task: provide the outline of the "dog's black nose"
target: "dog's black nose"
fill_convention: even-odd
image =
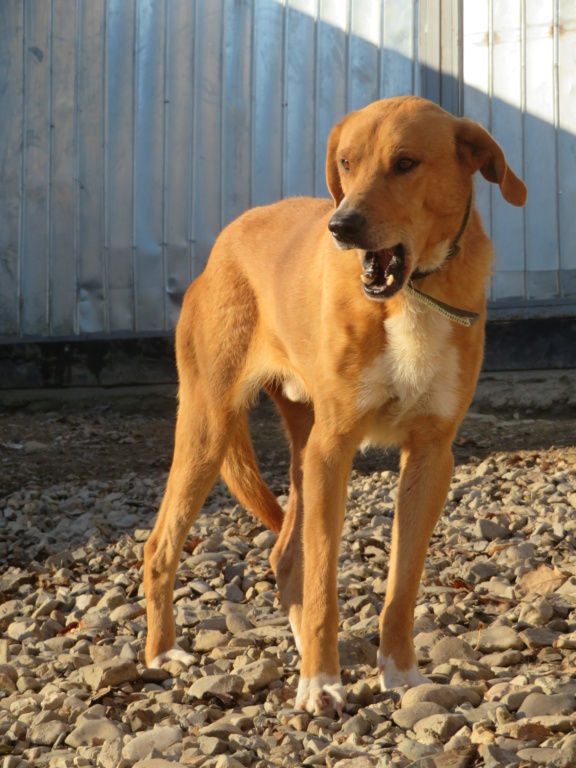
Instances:
[[[330,220],[328,226],[331,233],[338,239],[346,242],[350,242],[362,232],[366,225],[366,218],[361,214],[354,211],[336,211]]]

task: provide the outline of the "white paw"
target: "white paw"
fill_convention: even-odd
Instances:
[[[148,668],[157,669],[163,667],[161,666],[169,661],[175,660],[186,666],[191,666],[196,661],[195,657],[187,653],[178,646],[174,644],[171,648],[155,657],[150,664]]]
[[[405,670],[399,670],[391,656],[384,657],[380,651],[378,657],[378,666],[380,673],[380,683],[382,691],[407,685],[413,687],[430,682],[419,670],[416,664]]]
[[[295,708],[307,711],[316,716],[335,712],[341,717],[346,698],[345,690],[341,683],[339,676],[330,676],[321,674],[313,678],[301,677],[295,703]]]

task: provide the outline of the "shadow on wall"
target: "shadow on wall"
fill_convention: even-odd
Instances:
[[[9,0],[0,4],[0,106],[7,127],[0,134],[0,343],[54,339],[150,337],[169,334],[175,325],[185,289],[203,267],[220,228],[247,208],[292,195],[327,195],[324,168],[328,131],[346,113],[378,98],[414,92],[481,121],[502,145],[515,171],[526,180],[530,191],[526,209],[512,209],[486,182],[478,181],[477,201],[498,253],[492,292],[493,312],[574,313],[576,294],[576,135],[562,127],[564,101],[553,107],[548,121],[462,83],[458,75],[442,72],[430,62],[460,59],[451,39],[443,39],[431,24],[423,47],[416,0],[321,4],[321,19],[271,0],[187,2],[119,0],[25,4]],[[517,103],[538,101],[540,80],[530,100],[520,98],[531,86],[518,80]],[[561,99],[570,93],[569,83],[558,89]]]

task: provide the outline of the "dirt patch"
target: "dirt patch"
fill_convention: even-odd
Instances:
[[[173,396],[135,396],[104,401],[101,396],[93,403],[36,403],[19,410],[0,410],[0,496],[36,485],[42,488],[67,481],[110,480],[132,473],[141,478],[169,471],[171,461],[177,402]],[[483,459],[493,452],[507,452],[536,460],[545,451],[546,461],[551,464],[559,457],[576,462],[576,419],[512,418],[508,415],[480,414],[470,413],[464,422],[453,447],[457,464]],[[289,455],[280,419],[270,401],[263,399],[252,414],[252,435],[264,475],[276,494],[287,492]],[[398,454],[396,450],[371,449],[356,458],[355,466],[358,472],[367,474],[385,469],[398,469]]]

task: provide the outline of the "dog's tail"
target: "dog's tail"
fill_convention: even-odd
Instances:
[[[241,504],[254,513],[269,528],[278,533],[282,527],[283,517],[283,512],[275,497],[266,484],[261,476],[249,433],[247,417],[243,416],[236,424],[230,440],[228,449],[221,468],[221,473],[231,492]]]

